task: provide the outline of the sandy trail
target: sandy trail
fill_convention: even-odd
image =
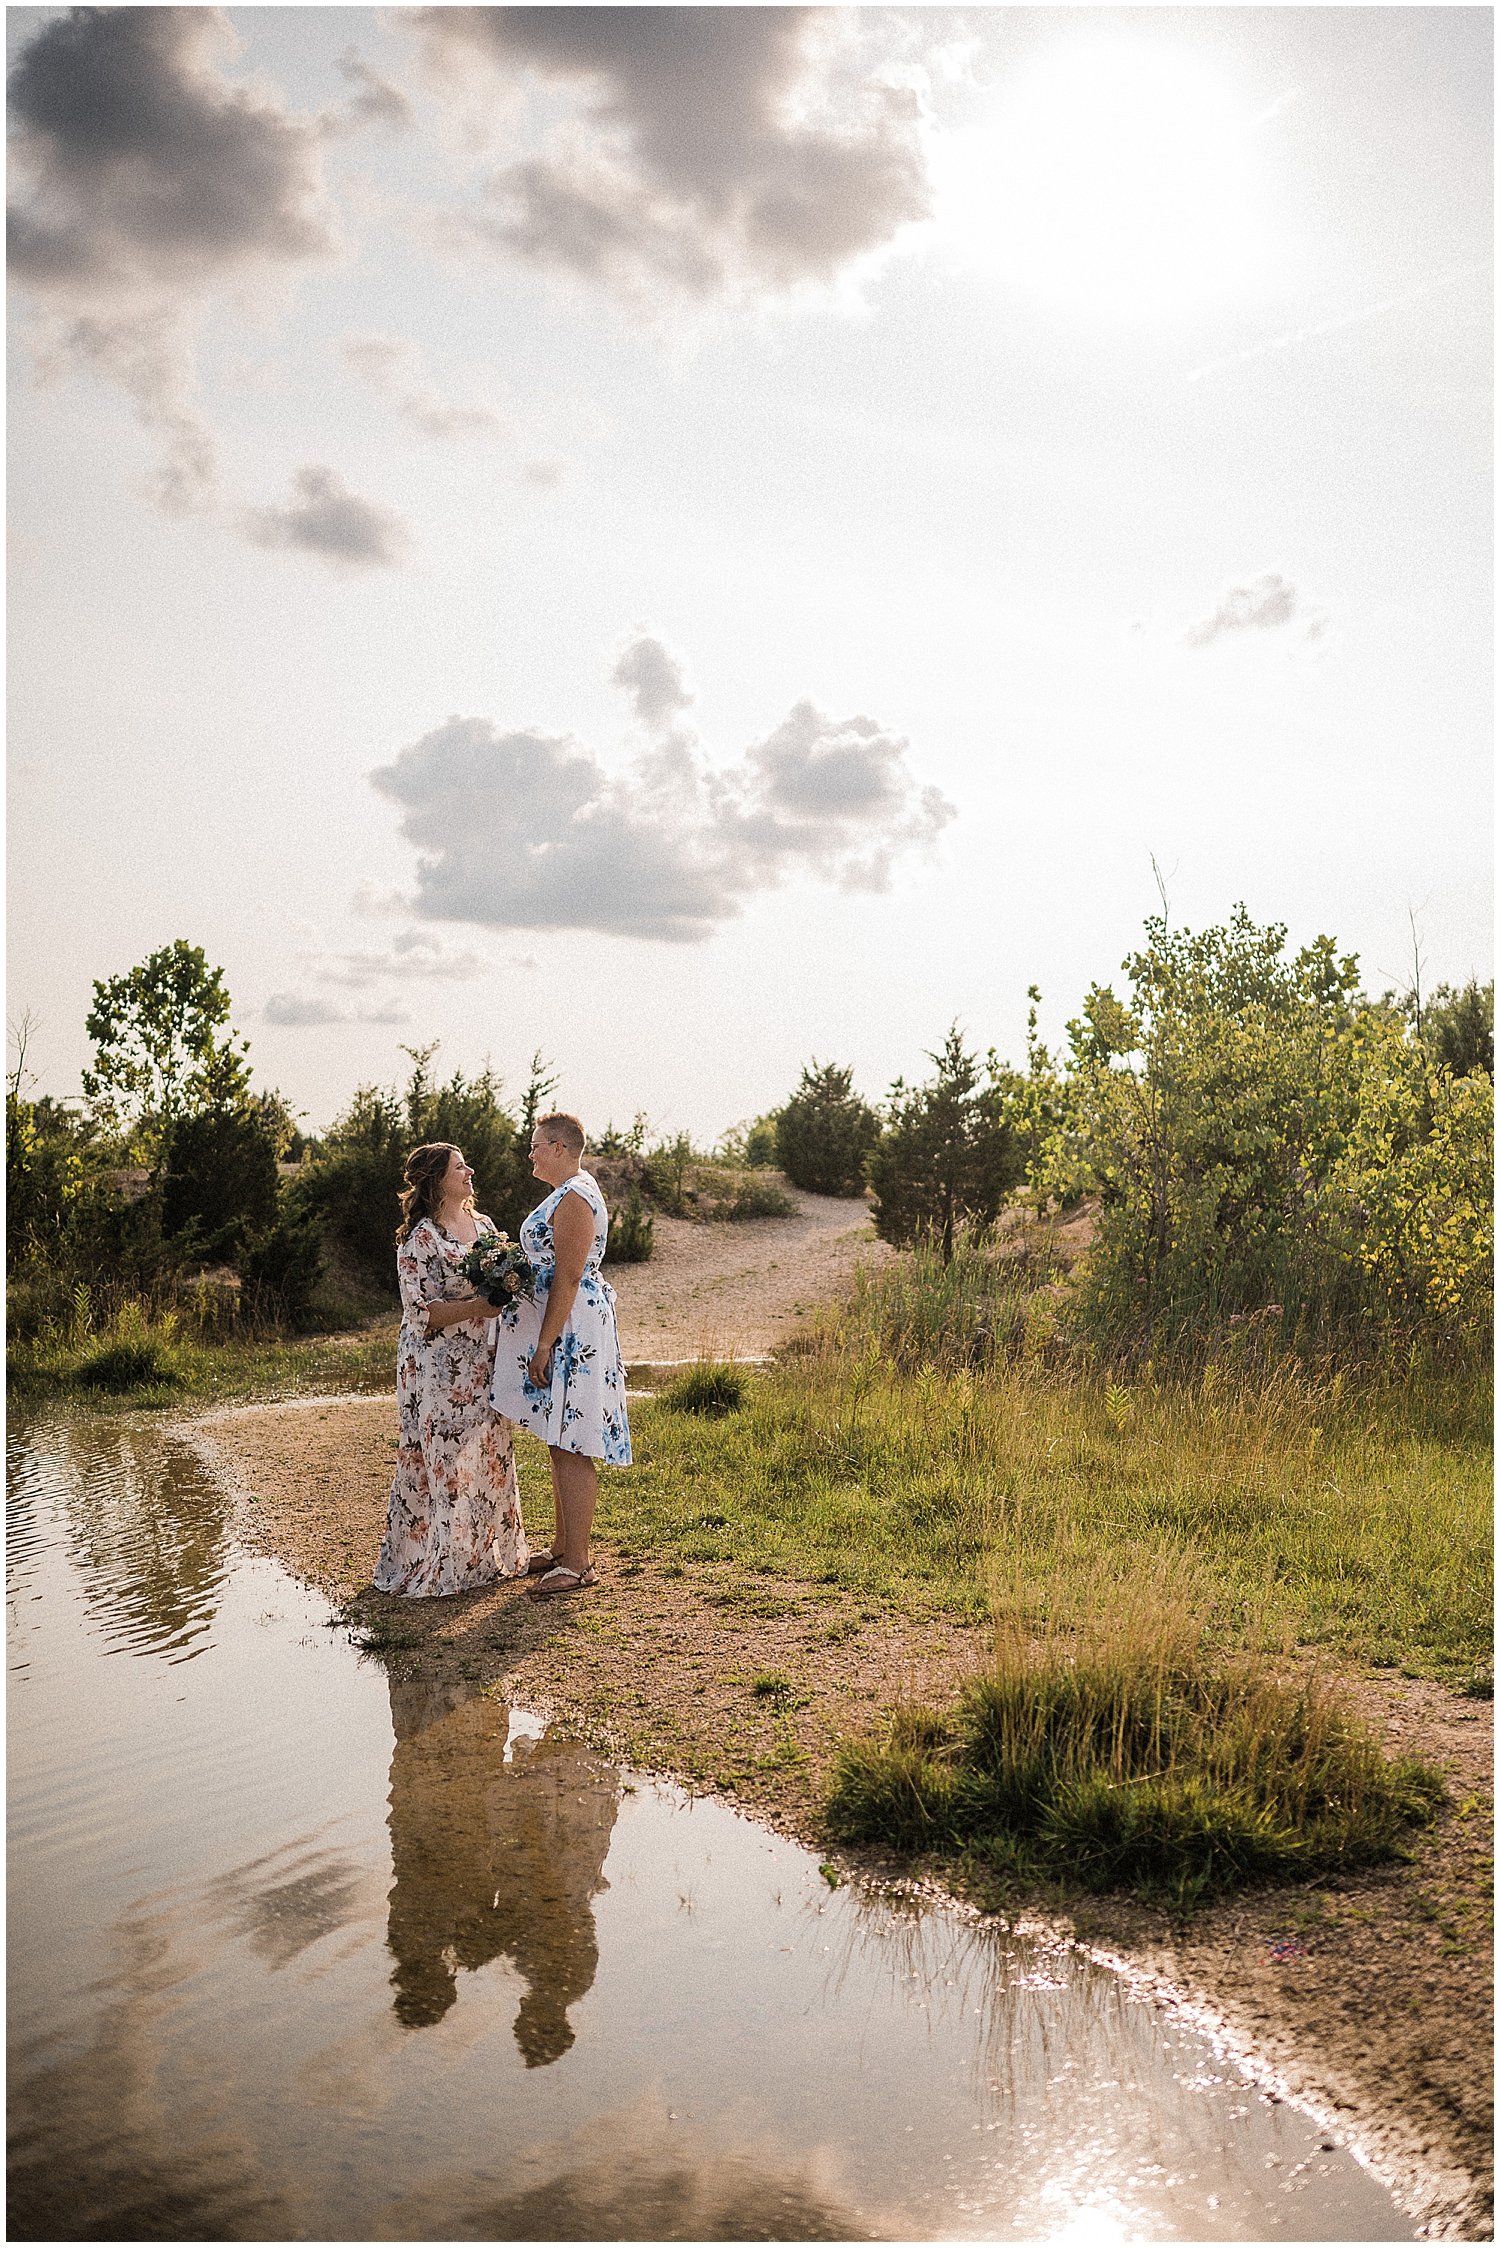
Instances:
[[[767,1355],[790,1336],[813,1309],[843,1294],[858,1269],[889,1261],[895,1252],[876,1240],[864,1198],[825,1197],[789,1190],[797,1208],[794,1217],[706,1223],[656,1216],[654,1255],[644,1264],[606,1267],[616,1292],[622,1345],[627,1362],[638,1364],[697,1357],[750,1357]]]

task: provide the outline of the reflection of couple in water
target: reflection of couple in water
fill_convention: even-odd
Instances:
[[[394,1875],[388,1924],[397,2017],[409,2028],[435,2024],[456,2001],[458,1969],[477,1970],[496,1958],[509,1958],[528,1985],[515,2022],[515,2038],[528,2067],[545,2066],[565,2053],[575,2040],[567,2009],[591,1988],[598,1962],[592,1900],[605,1886],[603,1868],[617,1811],[616,1774],[574,1743],[548,1737],[507,1742],[510,1715],[504,1705],[459,1687],[392,1681],[390,1687],[396,1741],[390,1777],[389,1813]]]

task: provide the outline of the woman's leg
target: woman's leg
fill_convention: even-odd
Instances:
[[[560,1564],[571,1570],[582,1571],[589,1566],[589,1538],[597,1502],[598,1480],[594,1459],[555,1447],[549,1447],[558,1533],[552,1544]]]

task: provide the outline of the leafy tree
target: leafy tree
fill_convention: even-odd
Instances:
[[[203,950],[180,939],[156,952],[123,975],[94,984],[94,1004],[85,1026],[96,1050],[93,1067],[83,1073],[83,1091],[100,1123],[134,1140],[149,1157],[160,1160],[179,1116],[212,1105],[227,1106],[249,1086],[243,1043],[219,1034],[231,1010],[222,970],[209,967]]]
[[[884,1131],[868,1159],[868,1176],[875,1203],[875,1227],[880,1238],[904,1246],[924,1238],[937,1240],[945,1262],[951,1259],[959,1226],[991,1223],[1024,1173],[1024,1149],[1018,1126],[1023,1081],[990,1054],[985,1062],[968,1051],[956,1023],[932,1059],[937,1074],[923,1086],[910,1087],[898,1079],[888,1100]]]
[[[512,1236],[543,1192],[532,1176],[528,1149],[532,1126],[554,1088],[537,1056],[516,1112],[504,1103],[500,1080],[488,1066],[471,1079],[458,1072],[444,1084],[434,1081],[431,1066],[437,1046],[408,1049],[413,1067],[405,1090],[363,1086],[305,1163],[293,1189],[293,1209],[320,1219],[326,1238],[372,1282],[390,1288],[394,1278],[394,1239],[405,1160],[414,1145],[447,1140],[460,1147],[476,1172],[476,1201]]]
[[[1274,1311],[1285,1330],[1313,1335],[1371,1320],[1418,1321],[1451,1334],[1484,1318],[1487,1293],[1489,1078],[1478,1070],[1459,1081],[1434,1051],[1442,1018],[1429,1009],[1419,1035],[1413,1011],[1360,995],[1357,961],[1325,937],[1289,955],[1284,926],[1258,927],[1239,906],[1226,925],[1194,934],[1149,919],[1144,947],[1125,961],[1129,997],[1095,986],[1070,1030],[1071,1058],[1034,1178],[1040,1191],[1097,1190],[1102,1202],[1099,1233],[1084,1275],[1083,1306],[1110,1337],[1183,1334],[1258,1311]]]
[[[863,1188],[866,1159],[880,1136],[880,1121],[874,1110],[853,1091],[853,1069],[813,1061],[804,1067],[797,1090],[775,1117],[775,1144],[779,1165],[794,1185],[820,1194],[853,1195]]]

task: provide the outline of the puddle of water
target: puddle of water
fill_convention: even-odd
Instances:
[[[631,1775],[491,1697],[389,1677],[328,1626],[326,1603],[232,1541],[223,1500],[190,1451],[155,1426],[55,1418],[13,1431],[9,1464],[11,2238],[1409,2240],[1413,2231],[1377,2182],[1294,2108],[1270,2101],[1209,2042],[1073,1951],[902,1901],[827,1889],[811,1856],[725,1808]]]

